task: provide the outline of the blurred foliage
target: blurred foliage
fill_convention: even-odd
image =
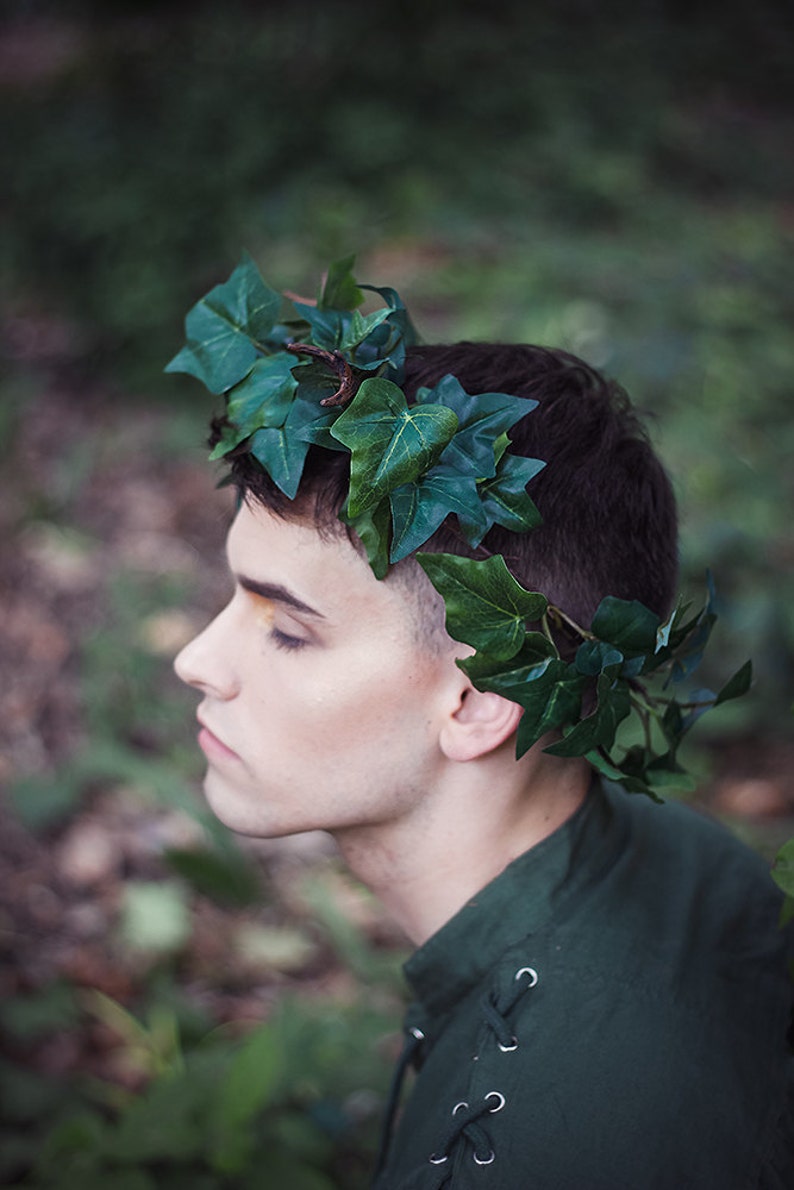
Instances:
[[[0,127],[13,161],[3,202],[2,303],[12,313],[11,357],[37,353],[36,311],[58,312],[72,327],[66,352],[80,371],[110,373],[155,395],[189,390],[160,372],[181,338],[182,313],[248,247],[273,280],[299,290],[312,285],[318,261],[357,249],[361,276],[399,283],[426,337],[513,338],[564,345],[618,376],[657,423],[659,443],[683,494],[685,578],[713,567],[737,645],[725,643],[724,671],[755,655],[766,717],[792,680],[794,589],[789,515],[794,427],[787,408],[794,356],[790,335],[792,78],[790,9],[772,0],[738,13],[707,3],[505,3],[497,22],[475,5],[308,3],[297,9],[232,1],[227,5],[31,3],[11,5],[10,46],[18,49],[5,88]]]
[[[0,346],[7,366],[0,390],[0,446],[15,531],[47,526],[77,554],[91,547],[73,528],[96,472],[122,470],[124,453],[147,449],[156,468],[177,464],[201,441],[209,410],[190,385],[160,372],[182,340],[182,315],[201,293],[225,276],[245,245],[275,284],[310,293],[319,262],[356,251],[362,279],[399,287],[426,338],[502,338],[565,346],[621,379],[645,413],[682,497],[683,583],[699,587],[710,564],[723,600],[711,686],[753,655],[758,676],[756,696],[715,714],[711,731],[788,732],[794,658],[791,375],[792,15],[783,0],[760,0],[750,8],[667,0],[505,0],[496,15],[472,0],[371,4],[309,0],[300,7],[229,0],[223,6],[146,0],[11,0],[0,23],[0,129],[8,162],[0,206]],[[237,844],[195,801],[189,699],[174,692],[163,657],[140,640],[139,624],[190,601],[190,585],[128,568],[102,583],[106,614],[85,627],[76,657],[86,738],[56,778],[37,772],[16,784],[16,806],[30,828],[48,833],[67,823],[98,788],[130,787],[139,799],[178,808],[199,821],[201,843],[165,849],[162,869],[132,883],[119,909],[120,944],[155,957],[134,1009],[78,993],[67,983],[11,999],[0,1017],[13,1053],[0,1068],[3,1104],[1,1181],[38,1190],[263,1187],[352,1190],[366,1182],[378,1099],[388,1067],[375,1044],[396,1019],[393,1000],[381,1012],[371,988],[394,988],[395,955],[375,951],[318,884],[307,891],[315,938],[370,987],[367,996],[325,1006],[291,1000],[246,1039],[233,1039],[175,988],[192,897],[243,906],[272,896]],[[28,412],[53,383],[81,397],[104,384],[108,407],[129,409],[128,423],[89,422],[64,435],[62,458],[38,487],[19,452]],[[113,1029],[139,1081],[133,1088],[87,1076],[64,1081],[26,1066],[26,1047],[74,1027],[88,1013]],[[252,951],[300,951],[306,940],[266,926],[245,936]],[[158,435],[135,436],[146,413],[158,417]]]
[[[285,1000],[276,1017],[241,1039],[219,1030],[193,1042],[183,1036],[178,1017],[166,1008],[155,1009],[142,1021],[108,998],[97,993],[85,997],[87,1007],[121,1040],[130,1068],[146,1077],[136,1094],[85,1076],[65,1083],[39,1077],[11,1062],[0,1064],[0,1084],[4,1092],[1,1171],[4,1185],[18,1184],[41,1190],[71,1190],[75,1187],[125,1186],[133,1190],[186,1187],[279,1190],[355,1190],[366,1185],[373,1156],[386,1064],[378,1060],[377,1045],[387,1025],[382,1013],[363,1003],[309,1007]],[[50,994],[40,998],[37,1021],[51,1028],[62,1025],[64,1007]],[[27,1019],[7,1008],[3,1013],[5,1026],[29,1028],[34,1006],[27,1006]]]
[[[704,266],[688,259],[699,233],[680,219],[682,198],[713,206],[750,203],[747,231],[763,254],[763,204],[780,198],[792,174],[780,144],[788,122],[775,88],[792,89],[786,62],[786,7],[766,0],[737,21],[730,13],[654,4],[504,4],[497,22],[473,4],[427,6],[411,0],[385,7],[352,3],[307,3],[299,10],[231,1],[226,6],[17,4],[21,29],[35,16],[66,21],[42,38],[28,84],[6,87],[3,135],[15,163],[4,203],[9,229],[1,250],[9,293],[60,299],[86,329],[86,348],[134,365],[149,383],[176,341],[181,313],[246,243],[273,275],[295,286],[320,260],[374,247],[402,235],[427,238],[458,259],[445,278],[446,293],[474,317],[488,302],[472,263],[502,264],[525,297],[525,309],[537,309],[545,260],[568,249],[568,265],[556,260],[557,288],[599,301],[609,278],[591,293],[593,265],[613,278],[610,306],[622,316],[621,272],[638,272],[636,287],[656,288],[631,242],[639,231],[663,255],[665,273],[694,282]],[[718,224],[740,212],[723,211],[714,230],[721,248],[737,239]],[[587,243],[595,259],[580,269],[578,239]],[[621,236],[612,253],[598,243],[598,232]],[[665,308],[664,293],[645,299]],[[752,42],[760,52],[750,67]]]

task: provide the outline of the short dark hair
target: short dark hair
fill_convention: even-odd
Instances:
[[[624,391],[580,359],[564,351],[525,345],[462,342],[454,345],[420,346],[408,350],[404,390],[411,401],[420,387],[431,387],[450,372],[470,394],[498,391],[537,400],[539,405],[510,430],[512,453],[544,460],[546,464],[527,487],[542,516],[542,526],[521,535],[495,525],[475,551],[460,534],[454,517],[449,517],[422,550],[482,557],[502,553],[512,574],[527,588],[540,591],[585,627],[604,595],[638,600],[664,618],[672,605],[677,577],[677,513],[671,483]],[[311,517],[322,531],[341,529],[337,516],[347,494],[349,482],[349,454],[311,447],[297,499],[289,502],[248,452],[230,458],[232,477],[242,495],[285,517]],[[212,442],[217,441],[222,421],[214,423]]]

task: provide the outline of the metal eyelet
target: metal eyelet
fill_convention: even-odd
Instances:
[[[433,1153],[428,1159],[429,1163],[431,1163],[435,1165],[439,1165],[444,1163],[448,1160],[448,1156],[444,1156],[438,1157]]]
[[[538,982],[539,977],[537,971],[531,967],[523,967],[516,972],[514,978],[517,982],[523,975],[527,975],[531,978],[528,987],[530,988],[534,987]]]
[[[466,1101],[462,1101],[455,1105],[452,1111],[453,1116],[461,1109],[468,1109],[469,1105]]]
[[[505,1105],[506,1100],[504,1095],[497,1091],[492,1091],[483,1096],[486,1101],[492,1098],[496,1098],[499,1102],[494,1106],[488,1109],[491,1114],[493,1114],[501,1110]]]
[[[513,1052],[518,1049],[518,1039],[513,1035],[512,1042],[508,1047],[499,1042],[498,1047],[502,1053],[506,1053]]]
[[[488,1158],[482,1161],[474,1152],[473,1156],[474,1162],[478,1165],[482,1166],[489,1165],[495,1160],[495,1154],[493,1150],[491,1150]]]
[[[425,1035],[423,1031],[418,1028],[414,1027],[410,1027],[408,1031],[415,1039],[420,1041],[425,1039]]]

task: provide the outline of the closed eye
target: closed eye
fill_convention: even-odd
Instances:
[[[306,646],[309,643],[305,639],[287,634],[276,628],[272,628],[270,634],[272,640],[277,647],[288,651],[297,650]]]

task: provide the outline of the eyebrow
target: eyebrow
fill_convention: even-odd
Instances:
[[[236,580],[243,589],[266,599],[284,604],[306,615],[319,619],[326,619],[323,614],[300,599],[286,588],[278,584],[265,583],[243,575],[235,575]]]

